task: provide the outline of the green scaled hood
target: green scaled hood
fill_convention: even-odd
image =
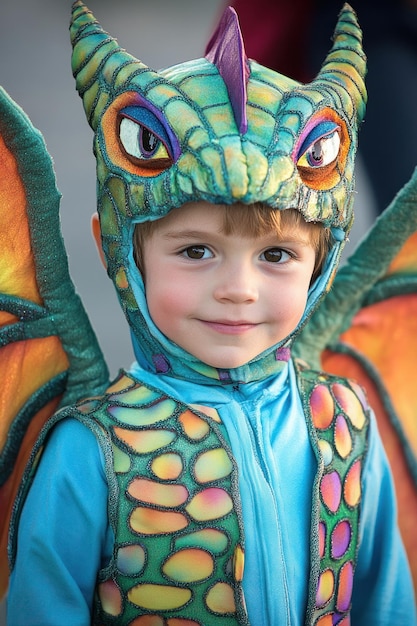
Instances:
[[[227,8],[207,48],[205,57],[156,72],[130,55],[103,29],[85,5],[79,0],[74,4],[70,31],[73,48],[72,66],[78,92],[82,98],[88,121],[94,132],[94,150],[97,161],[98,204],[103,244],[109,275],[113,281],[136,341],[151,354],[162,349],[155,343],[156,329],[148,331],[149,322],[141,277],[133,261],[132,240],[135,223],[162,218],[170,211],[190,201],[224,204],[261,202],[277,210],[297,208],[307,221],[318,221],[332,229],[336,245],[329,258],[321,285],[311,295],[303,323],[329,284],[352,223],[353,175],[358,129],[364,115],[366,100],[364,81],[366,63],[361,42],[361,33],[354,11],[345,3],[337,22],[333,44],[315,80],[304,86],[247,58],[236,12]]]

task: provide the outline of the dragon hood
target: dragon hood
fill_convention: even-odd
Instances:
[[[141,364],[158,372],[168,372],[194,379],[247,380],[263,378],[289,358],[289,348],[293,338],[305,324],[330,286],[353,219],[354,165],[358,128],[364,116],[366,100],[364,81],[366,62],[362,47],[362,35],[353,10],[345,3],[337,23],[332,47],[315,79],[307,84],[301,84],[247,58],[237,16],[232,7],[226,9],[203,57],[159,71],[153,70],[121,48],[115,39],[105,32],[89,10],[80,0],[74,3],[70,31],[73,48],[72,66],[78,92],[82,98],[87,119],[94,132],[94,151],[97,162],[97,192],[102,241],[109,276],[113,281],[132,333],[136,356]],[[204,201],[215,204],[263,203],[277,210],[297,208],[306,221],[320,222],[331,230],[334,242],[321,274],[310,289],[306,310],[296,330],[282,342],[236,370],[220,372],[198,361],[163,336],[150,319],[143,282],[133,258],[133,234],[136,223],[158,219],[189,201]]]

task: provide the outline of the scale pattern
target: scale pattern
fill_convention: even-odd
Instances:
[[[369,421],[369,408],[363,391],[356,383],[324,374],[317,374],[299,364],[301,388],[307,414],[311,415],[312,439],[319,461],[319,472],[316,478],[316,486],[318,499],[312,539],[313,545],[318,532],[319,559],[318,576],[314,599],[310,607],[311,622],[320,626],[347,625],[349,621],[353,580],[357,550],[361,495],[361,478],[366,449],[367,433]]]
[[[244,566],[244,542],[236,467],[220,417],[214,409],[205,406],[185,405],[123,374],[102,398],[83,401],[71,414],[88,425],[97,424],[106,432],[103,451],[111,441],[111,454],[107,454],[108,469],[110,516],[115,534],[114,554],[110,567],[101,572],[96,597],[96,623],[174,626],[192,626],[248,624],[241,584]],[[318,468],[313,495],[313,521],[311,543],[312,574],[306,624],[348,624],[358,538],[362,466],[365,454],[368,410],[362,391],[354,384],[348,385],[339,378],[304,371],[300,365],[299,378],[313,446],[317,454]]]
[[[120,494],[118,505],[110,507],[116,537],[111,575],[104,573],[97,590],[97,623],[126,623],[163,625],[165,617],[169,626],[190,626],[220,624],[227,626],[247,624],[241,587],[243,572],[244,551],[237,486],[237,471],[217,412],[207,407],[186,406],[124,376],[107,393],[104,399],[88,401],[78,406],[78,411],[89,418],[97,420],[110,436],[112,448],[111,486],[116,478],[117,486],[110,494],[110,502]]]

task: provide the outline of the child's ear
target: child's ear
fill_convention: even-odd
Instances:
[[[107,265],[102,246],[101,233],[99,218],[98,213],[94,213],[91,220],[91,224],[92,232],[97,248],[101,261],[104,267],[107,268]]]

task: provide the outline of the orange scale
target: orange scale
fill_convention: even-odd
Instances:
[[[145,609],[150,610],[162,611],[178,609],[188,603],[192,595],[189,589],[165,585],[149,584],[138,584],[130,589],[127,594],[129,601],[138,606]]]
[[[218,554],[222,553],[227,548],[228,542],[228,537],[222,532],[213,528],[209,528],[194,532],[178,537],[175,542],[175,548],[179,549],[184,547],[199,546],[213,553]]]
[[[183,549],[173,554],[165,563],[162,568],[164,574],[170,579],[180,583],[188,583],[200,581],[206,579],[213,573],[214,567],[214,561],[210,554],[198,548],[191,548],[187,549]]]
[[[124,375],[119,378],[110,386],[106,389],[106,394],[113,394],[124,391],[128,389],[132,388],[132,386],[136,386],[131,378]]]
[[[146,535],[169,534],[186,528],[188,524],[187,518],[181,513],[167,511],[163,511],[142,507],[136,507],[133,511],[130,517],[130,524],[133,531]]]
[[[343,415],[340,414],[336,419],[335,432],[335,443],[336,449],[339,454],[342,458],[346,458],[350,453],[352,449],[352,440],[348,425]]]
[[[112,405],[107,409],[108,413],[120,423],[135,426],[148,426],[169,419],[172,415],[176,407],[175,401],[170,399],[166,399],[158,402],[149,407],[129,407]]]
[[[136,478],[128,485],[128,493],[136,499],[151,504],[171,508],[181,506],[187,499],[189,494],[185,486],[178,484],[166,485],[149,479],[141,478]]]
[[[115,282],[118,288],[122,290],[124,290],[128,288],[129,284],[127,278],[126,271],[124,267],[120,267],[117,271],[115,275]]]
[[[320,574],[317,588],[316,597],[316,606],[320,608],[326,605],[329,601],[334,593],[335,585],[334,574],[331,569],[326,569]]]
[[[187,511],[192,518],[197,521],[205,521],[219,519],[229,513],[233,508],[233,503],[228,493],[222,489],[218,488],[208,488],[195,495],[186,507]]]
[[[161,394],[142,385],[135,385],[134,387],[110,396],[110,400],[119,402],[124,404],[141,405],[147,404],[153,402],[160,397]]]
[[[335,512],[338,510],[340,504],[341,498],[341,481],[339,475],[335,470],[331,472],[326,474],[322,477],[320,485],[320,491],[322,499],[324,503],[330,511]]]
[[[366,420],[364,411],[361,403],[351,389],[339,383],[332,384],[332,390],[338,403],[347,415],[352,423],[357,429],[362,430]]]
[[[338,611],[343,612],[348,610],[350,606],[352,594],[353,584],[353,563],[349,561],[344,564],[339,574],[339,580],[337,598],[337,602],[336,604]]]
[[[219,582],[215,584],[208,592],[206,598],[206,604],[211,611],[218,614],[226,614],[235,613],[236,609],[233,590],[228,584]]]
[[[244,567],[244,551],[239,544],[234,551],[233,560],[233,573],[235,581],[242,581],[243,577]]]
[[[185,434],[191,439],[196,440],[200,440],[204,438],[209,432],[210,428],[206,421],[196,415],[196,414],[189,410],[188,410],[181,414],[178,421],[179,421]]]
[[[218,423],[222,423],[220,417],[218,413],[214,408],[203,405],[195,404],[189,404],[190,408],[193,409],[193,408],[198,411],[208,416],[214,421]]]
[[[160,455],[153,459],[151,466],[151,469],[157,477],[163,480],[174,480],[179,477],[183,470],[183,462],[181,456],[175,453],[166,453]]]
[[[144,454],[155,451],[168,445],[176,438],[176,434],[174,432],[160,429],[156,430],[130,430],[119,427],[114,427],[114,432],[117,438],[122,442],[126,444],[135,452],[140,454]]]
[[[327,429],[330,425],[333,419],[334,413],[334,401],[327,386],[323,385],[317,385],[314,389],[310,397],[310,405],[313,422],[316,428],[321,429]]]
[[[108,614],[113,616],[117,616],[121,614],[122,610],[122,598],[121,593],[119,588],[114,581],[108,580],[98,585],[98,593],[100,601],[104,611]]]
[[[200,483],[206,483],[226,477],[233,471],[233,465],[225,450],[222,448],[217,448],[206,451],[200,454],[197,459],[194,466],[195,479]]]
[[[330,613],[320,618],[315,622],[315,626],[334,626],[333,623],[333,613]]]
[[[357,506],[360,501],[361,497],[361,461],[357,459],[353,464],[349,470],[345,480],[344,487],[344,497],[345,501],[349,506],[353,507]]]

